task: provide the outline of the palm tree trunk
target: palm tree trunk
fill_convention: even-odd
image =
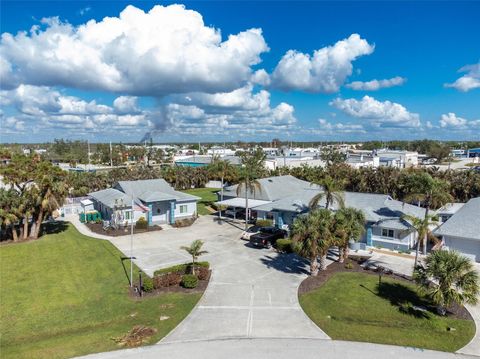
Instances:
[[[192,274],[195,275],[195,259],[192,255]]]
[[[24,216],[23,227],[23,232],[22,239],[27,239],[28,235],[29,219],[28,213]]]
[[[44,213],[43,209],[42,211],[41,209],[37,220],[36,223],[35,229],[33,235],[33,239],[38,239],[42,222],[43,222]]]
[[[322,253],[320,257],[319,264],[319,269],[320,271],[324,271],[326,269],[326,265],[327,255],[326,253]]]
[[[427,253],[427,242],[428,228],[425,232],[423,240],[423,254],[426,255]],[[427,206],[425,213],[425,220],[428,221],[429,206]]]
[[[312,276],[316,276],[318,273],[318,265],[317,258],[316,256],[310,259],[310,275]]]
[[[14,242],[17,242],[18,240],[18,235],[17,230],[14,224],[13,223],[11,228],[12,230],[12,237]]]

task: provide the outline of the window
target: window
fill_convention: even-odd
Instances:
[[[382,235],[383,237],[387,237],[394,238],[394,230],[390,229],[382,229]]]
[[[157,208],[157,214],[160,214],[161,212],[160,208]]]
[[[180,204],[179,209],[180,214],[187,213],[188,211],[188,206],[186,205],[181,205]]]
[[[126,220],[130,220],[131,215],[131,211],[125,211],[125,218]]]

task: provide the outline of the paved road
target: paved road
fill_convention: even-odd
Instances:
[[[172,343],[163,343],[148,347],[97,354],[86,356],[85,359],[111,359],[115,358],[132,359],[140,358],[145,359],[167,358],[184,359],[201,358],[216,359],[238,359],[242,358],[255,359],[293,359],[297,358],[308,359],[384,359],[388,358],[395,359],[459,359],[476,358],[470,356],[403,347],[352,342],[312,339],[229,339],[227,340],[217,340],[194,342]]]

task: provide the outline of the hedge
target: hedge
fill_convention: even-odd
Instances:
[[[160,269],[154,272],[154,276],[155,276],[167,273],[178,273],[185,274],[191,265],[191,261],[190,263],[186,263],[166,268]],[[196,267],[204,267],[208,269],[209,267],[209,262],[197,262],[195,263]]]
[[[262,227],[271,227],[273,225],[273,221],[272,220],[264,219],[257,219],[256,224],[257,226]]]
[[[283,252],[290,253],[294,252],[294,244],[292,240],[290,239],[278,239],[276,243],[276,247],[278,251]]]

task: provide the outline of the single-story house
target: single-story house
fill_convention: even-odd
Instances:
[[[388,195],[367,193],[343,192],[345,206],[362,210],[366,219],[366,229],[362,241],[371,246],[380,246],[386,248],[400,250],[407,250],[414,247],[418,238],[418,234],[408,221],[403,219],[404,214],[423,218],[425,214],[425,209],[395,200]],[[288,229],[298,215],[308,212],[310,200],[322,190],[319,186],[310,184],[310,182],[300,180],[292,176],[278,176],[258,180],[261,188],[249,193],[249,208],[256,213],[258,219],[272,219],[277,227]],[[237,197],[237,184],[226,188],[224,192],[224,200],[216,203],[226,206],[245,208],[245,192],[243,188]],[[330,208],[334,211],[338,209],[338,204],[334,203]],[[319,203],[319,207],[325,207],[325,199]]]
[[[442,239],[443,247],[450,250],[456,250],[471,259],[477,262],[480,262],[480,197],[477,197],[470,200],[457,211],[444,223],[434,231],[434,234]]]
[[[124,225],[131,223],[132,220],[136,222],[141,217],[145,218],[149,225],[162,224],[173,224],[178,219],[190,218],[196,215],[197,211],[197,202],[200,198],[195,196],[174,190],[164,179],[152,179],[150,180],[126,181],[119,181],[111,188],[95,192],[89,193],[89,197],[93,200],[95,209],[102,213],[102,218]]]

